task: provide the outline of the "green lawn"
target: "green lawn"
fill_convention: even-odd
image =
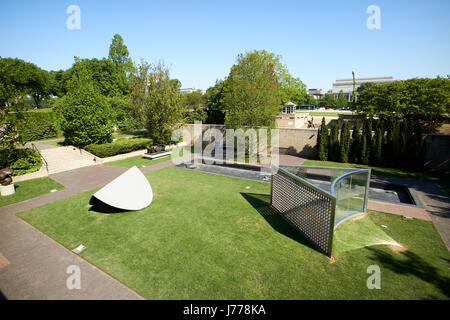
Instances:
[[[136,130],[134,131],[130,131],[116,132],[112,134],[112,138],[115,139],[129,138],[138,137],[144,137],[145,133],[145,130]],[[47,141],[42,141],[42,143],[55,146],[64,146],[64,138],[56,138],[58,139],[54,139]]]
[[[393,176],[416,179],[434,181],[438,183],[450,194],[450,172],[435,172],[417,171],[413,171],[402,169],[394,168],[376,167],[359,164],[345,163],[334,162],[328,161],[310,160],[306,160],[302,165],[315,166],[341,167],[354,168],[370,168],[372,169],[371,173],[376,175],[389,176]]]
[[[138,168],[149,166],[166,161],[171,160],[171,155],[169,155],[164,157],[155,159],[153,160],[144,158],[143,156],[137,156],[119,160],[116,161],[106,162],[105,165],[109,165],[126,167],[130,168],[134,166],[137,166]],[[175,147],[176,152],[175,154],[178,154],[183,155],[186,149],[186,151],[192,150],[190,146],[185,146],[183,147]],[[182,149],[180,150],[176,150],[177,149]]]
[[[334,243],[334,263],[313,248],[275,212],[269,206],[270,184],[170,167],[146,174],[154,193],[154,200],[150,206],[140,211],[109,214],[98,212],[88,204],[94,190],[23,212],[18,215],[69,249],[82,244],[88,248],[79,255],[149,299],[408,299],[449,298],[449,253],[431,222],[415,220],[409,221],[399,216],[375,212],[360,220],[345,223],[338,228]],[[366,288],[367,268],[371,265],[380,265],[382,290],[370,290]],[[396,253],[386,246],[377,244],[367,247],[380,233],[410,249],[405,254]],[[373,231],[374,235],[364,240],[364,235]],[[380,224],[388,225],[388,229],[381,229]],[[360,226],[364,231],[355,236]]]
[[[15,188],[15,192],[13,195],[5,196],[0,196],[0,206],[3,206],[22,201],[48,193],[53,189],[60,190],[64,188],[64,187],[55,181],[48,177],[44,177],[20,182],[14,182]]]
[[[152,160],[151,159],[147,159],[142,156],[137,156],[119,160],[115,161],[107,162],[104,164],[107,165],[118,166],[132,168],[130,167],[136,166],[139,168],[149,166],[170,160],[170,155],[164,157]]]
[[[307,113],[311,116],[322,117],[338,117],[340,113],[341,114],[351,115],[354,114],[350,111],[320,111],[302,110],[297,110],[297,113]]]
[[[112,136],[114,139],[129,138],[140,137],[138,138],[145,137],[146,130],[136,130],[132,131],[113,132]]]
[[[60,138],[56,139],[47,141],[41,141],[42,143],[55,146],[62,146],[66,145],[64,143],[64,138]]]

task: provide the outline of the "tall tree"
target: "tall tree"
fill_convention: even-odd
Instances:
[[[337,123],[338,122],[334,122],[331,127],[330,134],[328,141],[328,151],[329,149],[328,156],[329,160],[334,161],[339,161],[339,152],[340,148],[339,139],[339,127]]]
[[[336,107],[336,100],[333,94],[326,94],[325,96],[319,99],[319,106],[323,107],[334,108]]]
[[[109,142],[113,131],[111,111],[105,97],[99,91],[93,84],[91,74],[84,63],[76,59],[75,68],[75,72],[71,80],[68,84],[68,93],[62,98],[62,102],[59,110],[63,117],[61,125],[66,142],[79,147],[83,147],[92,143],[96,144]]]
[[[340,143],[340,162],[342,162],[347,163],[349,159],[350,145],[351,141],[350,136],[349,124],[346,120],[343,125],[341,130]]]
[[[131,75],[130,84],[130,96],[135,117],[145,125],[148,135],[156,143],[171,143],[171,135],[173,131],[181,126],[184,118],[185,110],[182,104],[179,92],[170,84],[169,70],[162,62],[152,65],[142,61],[136,72]]]
[[[328,159],[328,129],[325,122],[325,118],[323,116],[322,120],[320,130],[318,134],[318,155],[320,160],[325,161]]]
[[[25,95],[30,95],[33,99],[36,107],[39,108],[42,101],[50,95],[52,87],[51,83],[51,79],[47,71],[44,70],[31,63],[15,58],[2,58],[0,61],[0,68],[2,71],[0,75],[0,82],[4,84],[5,87],[15,88],[14,92],[20,92]]]
[[[373,119],[371,118],[367,118],[369,119],[364,119],[363,126],[362,138],[361,155],[361,163],[365,164],[369,164],[370,160],[372,141],[372,125]]]
[[[172,86],[174,88],[179,91],[181,89],[182,83],[181,84],[180,80],[176,79],[172,79],[171,78],[170,83]]]
[[[373,140],[372,148],[371,163],[377,166],[382,165],[382,154],[384,130],[384,128],[381,122],[381,120],[378,120],[378,122]]]
[[[225,117],[223,104],[224,84],[224,80],[216,80],[215,85],[208,88],[206,91],[204,98],[205,109],[208,115],[206,122],[212,124],[223,124]]]
[[[123,42],[123,38],[119,34],[115,34],[110,45],[108,58],[113,62],[116,67],[125,72],[131,72],[133,69],[133,63],[129,56],[129,52],[126,45],[125,46]]]
[[[253,128],[262,127],[273,127],[275,123],[275,117],[281,108],[280,88],[275,70],[275,64],[268,56],[258,51],[255,51],[244,54],[239,54],[237,58],[237,63],[232,67],[224,88],[223,103],[225,111],[225,121],[226,125],[232,128],[237,128],[248,126]]]
[[[358,101],[358,111],[366,115],[379,116],[390,116],[394,115],[398,117],[419,120],[424,124],[422,128],[428,132],[434,132],[443,122],[446,114],[450,113],[450,79],[437,77],[433,79],[425,78],[417,78],[375,85],[361,92]]]
[[[336,101],[336,106],[338,109],[342,109],[347,108],[348,104],[348,100],[346,99],[342,90],[341,90],[338,95],[338,97]]]
[[[181,95],[182,97],[184,106],[189,109],[200,108],[203,104],[204,100],[204,96],[201,90],[197,90],[190,93],[185,93]]]
[[[360,130],[359,121],[357,118],[354,123],[354,127],[353,128],[351,145],[350,158],[350,162],[355,163],[359,163],[361,158],[361,137]]]

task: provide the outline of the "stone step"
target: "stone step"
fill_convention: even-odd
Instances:
[[[75,169],[83,167],[90,166],[98,164],[93,156],[83,152],[80,153],[80,150],[72,147],[58,147],[60,148],[45,149],[41,150],[41,154],[48,164],[48,173],[51,174]]]

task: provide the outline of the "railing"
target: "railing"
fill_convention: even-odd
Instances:
[[[39,150],[35,145],[34,143],[31,143],[31,146],[32,150],[38,153],[39,153],[40,156],[42,161],[45,166],[47,173],[48,175],[48,164],[46,160],[42,155]]]

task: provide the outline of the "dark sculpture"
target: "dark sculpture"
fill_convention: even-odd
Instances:
[[[12,175],[14,171],[12,169],[8,168],[3,168],[5,169],[0,170],[0,184],[4,186],[10,185],[12,183],[12,179],[11,175]]]
[[[148,146],[147,147],[147,153],[149,154],[161,152],[165,151],[165,145],[163,144],[154,144],[156,145]]]

